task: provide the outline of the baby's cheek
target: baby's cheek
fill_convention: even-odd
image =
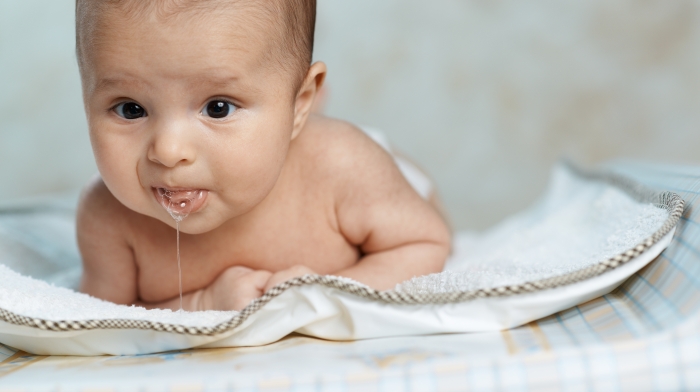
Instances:
[[[143,213],[147,201],[139,181],[138,169],[139,163],[138,157],[134,155],[133,149],[121,145],[116,141],[109,138],[98,138],[93,144],[93,148],[99,172],[106,185],[115,198],[130,209]]]
[[[110,165],[106,163],[107,169],[102,173],[103,180],[114,197],[127,207],[138,212],[144,213],[144,197],[138,186],[138,182],[128,176],[125,168],[120,168],[119,164]]]
[[[267,195],[274,186],[277,180],[283,164],[274,152],[251,148],[246,150],[231,152],[222,152],[217,159],[211,159],[207,165],[207,169],[215,180],[220,190],[225,190],[227,201],[249,207],[256,204]]]

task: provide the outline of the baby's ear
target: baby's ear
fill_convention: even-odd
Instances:
[[[315,62],[309,69],[295,100],[295,110],[293,130],[291,138],[292,140],[297,137],[301,130],[302,130],[318,96],[324,82],[327,70],[326,65],[322,62]]]

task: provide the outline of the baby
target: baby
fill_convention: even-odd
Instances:
[[[175,266],[176,222],[169,213],[186,218],[179,223],[182,264],[183,307],[187,310],[240,309],[275,285],[304,274],[329,274],[351,278],[382,291],[412,277],[441,271],[450,248],[449,230],[436,209],[417,194],[398,169],[392,157],[353,124],[310,113],[327,71],[323,62],[311,64],[316,6],[313,0],[78,0],[76,8],[78,59],[91,142],[101,176],[86,187],[78,207],[78,240],[84,266],[81,291],[112,302],[156,308],[180,308],[178,270]]]

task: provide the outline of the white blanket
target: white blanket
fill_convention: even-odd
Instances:
[[[0,265],[0,294],[0,342],[35,353],[84,355],[144,353],[201,346],[210,347],[268,344],[292,332],[339,340],[415,334],[495,330],[513,327],[564,309],[608,292],[659,254],[671,239],[673,231],[664,234],[625,263],[597,276],[547,289],[531,288],[532,292],[523,293],[523,284],[586,269],[633,248],[654,234],[669,219],[669,211],[650,204],[638,202],[616,187],[605,182],[582,179],[565,167],[555,169],[549,190],[538,204],[482,234],[456,233],[453,252],[443,273],[415,278],[398,285],[394,291],[379,293],[357,283],[341,279],[310,277],[283,286],[243,312],[172,312],[111,304],[74,291],[80,274],[79,256],[74,241],[73,208],[59,202],[0,208]],[[490,288],[513,287],[509,295],[490,295]],[[461,293],[474,292],[486,288],[485,294],[457,297]]]

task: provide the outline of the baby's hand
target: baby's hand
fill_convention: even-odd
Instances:
[[[271,272],[263,270],[254,270],[246,267],[238,266],[234,266],[227,269],[211,284],[203,290],[198,302],[198,306],[199,310],[241,310],[247,306],[252,300],[261,296],[266,290],[266,284],[273,275]]]
[[[264,287],[263,293],[267,291],[278,284],[284,282],[293,278],[298,277],[309,274],[316,274],[316,272],[309,268],[305,266],[300,265],[296,265],[287,269],[279,271],[271,275]]]

